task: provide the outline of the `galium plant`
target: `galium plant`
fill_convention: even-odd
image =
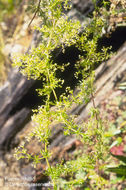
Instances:
[[[109,56],[107,52],[108,48],[104,48],[99,52],[97,48],[97,41],[102,35],[102,29],[104,25],[104,21],[97,12],[94,12],[92,21],[86,26],[82,26],[80,22],[76,20],[71,20],[62,12],[71,8],[71,3],[67,0],[41,0],[38,13],[42,20],[42,27],[35,27],[41,34],[41,42],[36,48],[32,48],[29,53],[27,53],[16,60],[14,64],[15,65],[21,68],[21,72],[29,78],[42,79],[42,89],[38,89],[38,93],[44,98],[44,105],[38,107],[38,109],[34,110],[34,114],[32,118],[36,125],[33,132],[26,138],[28,142],[33,136],[42,144],[42,148],[40,151],[40,155],[29,154],[24,144],[16,149],[16,156],[18,159],[25,158],[33,162],[34,166],[35,166],[43,160],[45,160],[47,164],[47,173],[50,177],[54,189],[74,189],[85,185],[88,180],[91,181],[90,186],[95,189],[104,188],[106,181],[102,175],[105,168],[105,162],[108,157],[108,150],[107,141],[104,134],[104,125],[99,112],[95,105],[94,97],[95,91],[94,85],[93,85],[95,77],[94,68],[95,64],[106,60]],[[64,164],[58,163],[55,167],[50,165],[49,159],[51,156],[51,151],[49,148],[49,138],[51,134],[51,124],[63,123],[64,135],[76,135],[84,144],[85,150],[89,147],[91,151],[86,153],[86,151],[74,160],[69,161]],[[64,80],[57,78],[57,71],[64,71],[68,64],[59,65],[52,60],[52,52],[57,48],[61,48],[63,52],[65,52],[65,48],[74,45],[80,50],[81,54],[76,64],[77,70],[75,74],[76,78],[81,75],[81,79],[78,83],[79,92],[75,95],[73,91],[70,87],[67,87],[63,94],[59,97],[57,96],[56,89],[62,87]],[[77,103],[81,104],[83,102],[88,103],[91,99],[93,102],[93,107],[90,111],[90,117],[87,123],[76,124],[77,115],[67,115],[73,103]],[[65,180],[65,176],[69,176],[69,180]],[[52,101],[52,96],[54,97]]]

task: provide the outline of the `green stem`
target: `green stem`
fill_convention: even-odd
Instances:
[[[53,174],[53,171],[47,157],[45,157],[46,162],[50,173]],[[53,187],[57,186],[56,185],[54,180],[52,178]],[[45,142],[45,152],[47,152],[47,144]]]
[[[46,161],[48,167],[50,172],[52,172],[52,170],[49,162],[47,157],[45,157]],[[45,143],[45,152],[47,152],[47,143]]]

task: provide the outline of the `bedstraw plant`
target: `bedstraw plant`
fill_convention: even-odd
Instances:
[[[96,64],[108,59],[109,55],[107,52],[108,48],[104,48],[98,51],[97,41],[102,35],[102,28],[103,30],[105,20],[100,15],[98,11],[94,11],[93,16],[90,23],[82,26],[80,22],[76,20],[72,20],[63,12],[67,12],[71,7],[70,1],[66,0],[42,0],[39,5],[38,14],[41,18],[42,22],[42,27],[37,26],[34,28],[41,33],[41,40],[38,46],[30,50],[30,52],[15,59],[15,65],[21,68],[21,72],[29,78],[42,80],[42,89],[37,89],[39,94],[44,98],[44,104],[34,111],[32,118],[35,124],[34,130],[32,132],[26,139],[30,144],[30,140],[33,136],[42,144],[42,148],[40,151],[40,155],[29,154],[23,143],[22,145],[16,149],[16,154],[17,159],[25,158],[33,162],[34,166],[35,166],[43,160],[46,161],[47,167],[46,174],[50,176],[51,183],[54,189],[76,189],[76,187],[87,187],[95,189],[104,189],[107,182],[103,175],[106,167],[106,162],[108,158],[108,141],[105,136],[105,129],[103,121],[101,119],[100,114],[95,104],[94,95],[95,97],[95,89],[94,85],[95,75],[94,69]],[[84,150],[82,154],[78,155],[76,159],[68,161],[64,163],[59,163],[55,166],[51,165],[49,160],[51,157],[52,152],[49,148],[49,138],[51,134],[51,126],[56,124],[61,123],[64,130],[64,135],[75,135],[84,145]],[[69,64],[69,63],[60,65],[52,60],[52,52],[56,49],[60,49],[65,53],[65,48],[73,45],[80,50],[81,54],[76,64],[77,71],[75,73],[75,78],[81,76],[77,88],[79,89],[77,94],[68,86],[62,95],[58,96],[57,93],[57,89],[62,88],[65,81],[57,77],[57,71],[64,71]],[[83,103],[87,104],[89,101],[93,101],[93,106],[89,113],[90,116],[87,122],[77,123],[77,115],[72,115],[68,114],[71,108],[74,103],[79,104]],[[69,181],[68,179],[64,176],[69,176]],[[90,184],[86,183],[90,181]]]

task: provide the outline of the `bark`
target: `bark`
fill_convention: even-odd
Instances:
[[[7,120],[11,115],[11,113],[15,108],[24,96],[29,90],[34,83],[36,81],[31,80],[27,80],[25,77],[20,74],[18,70],[14,69],[12,69],[11,72],[11,74],[8,80],[5,84],[0,90],[0,129],[2,128]]]
[[[24,108],[22,109],[13,115],[13,117],[10,117],[4,125],[5,126],[1,129],[0,134],[0,150],[6,150],[7,147],[11,148],[10,147],[10,142],[14,140],[13,139],[15,136],[22,128],[28,121],[29,119],[30,109],[26,108]]]

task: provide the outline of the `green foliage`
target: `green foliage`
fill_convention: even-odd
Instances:
[[[125,156],[121,156],[115,155],[113,156],[115,157],[119,160],[120,160],[125,164],[119,164],[118,166],[114,167],[108,167],[107,171],[112,172],[116,174],[120,177],[126,178],[126,157]]]
[[[88,180],[92,189],[104,189],[104,187],[107,182],[100,174],[105,170],[106,166],[105,162],[108,160],[108,141],[105,132],[104,122],[101,120],[99,112],[95,106],[94,97],[95,89],[93,84],[95,78],[94,65],[107,59],[109,56],[107,52],[108,48],[104,48],[99,52],[97,48],[97,41],[102,35],[102,29],[104,25],[104,20],[95,11],[91,23],[87,26],[82,26],[78,21],[69,19],[63,12],[71,7],[67,0],[42,0],[38,12],[42,20],[42,27],[35,27],[41,34],[41,43],[35,48],[31,49],[29,53],[22,56],[15,60],[14,66],[15,65],[21,68],[21,72],[29,78],[37,79],[41,78],[43,82],[43,88],[38,90],[39,95],[45,97],[45,104],[41,106],[36,110],[34,110],[34,114],[32,118],[36,125],[33,132],[27,137],[27,142],[34,136],[42,145],[42,150],[40,151],[40,155],[30,155],[23,144],[16,149],[16,156],[18,159],[23,158],[27,158],[28,160],[32,160],[34,165],[40,164],[42,159],[46,160],[47,166],[47,173],[51,178],[54,189],[74,189],[77,187],[85,186]],[[82,155],[77,156],[76,160],[69,161],[64,164],[58,163],[55,167],[50,165],[49,160],[51,156],[51,151],[49,148],[49,138],[51,134],[51,123],[52,124],[63,123],[64,135],[69,135],[74,134],[83,142],[85,151]],[[68,63],[61,66],[53,62],[51,53],[57,48],[61,48],[63,52],[65,52],[65,48],[74,45],[82,52],[76,65],[77,71],[74,77],[82,76],[82,78],[78,85],[79,91],[75,97],[74,93],[68,86],[64,92],[59,98],[56,93],[56,89],[61,88],[64,82],[65,81],[56,77],[56,72],[65,70],[68,65]],[[81,103],[83,102],[88,103],[91,99],[93,102],[93,107],[90,111],[90,117],[87,123],[76,124],[76,115],[67,115],[73,103]],[[55,98],[52,102],[52,94]]]
[[[121,109],[121,106],[125,104],[126,97],[124,93],[124,96],[117,96],[114,101],[118,106],[119,107],[118,112],[120,112],[119,116],[115,122],[110,126],[111,128],[111,132],[110,132],[113,137],[114,140],[110,147],[111,148],[110,150],[113,158],[116,158],[116,162],[118,161],[119,163],[113,166],[109,165],[108,166],[106,171],[112,172],[112,173],[116,174],[116,180],[125,180],[126,178],[126,162],[125,145],[125,133],[126,129],[125,124],[126,126],[126,120],[125,122],[126,116],[125,107]],[[120,87],[123,87],[125,84],[125,82],[120,84],[119,85],[119,90],[120,88],[123,92],[124,88],[121,88]]]

